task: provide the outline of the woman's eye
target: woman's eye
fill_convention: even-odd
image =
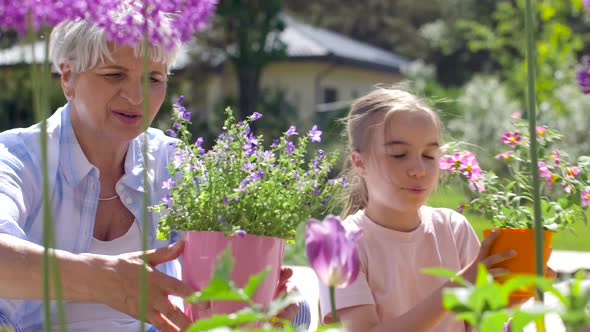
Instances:
[[[424,155],[423,157],[430,160],[434,160],[436,158],[433,156]]]
[[[160,83],[164,80],[155,77],[151,77],[150,80],[153,83]]]
[[[120,73],[109,73],[102,75],[108,78],[115,79],[121,78],[122,76],[122,74]]]

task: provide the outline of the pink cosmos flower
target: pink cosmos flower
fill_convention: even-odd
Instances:
[[[544,136],[546,133],[546,128],[542,126],[537,126],[536,128],[536,132],[538,136]]]
[[[582,206],[586,206],[590,205],[590,189],[586,189],[582,191],[581,196],[581,200]]]
[[[512,156],[514,153],[514,151],[507,151],[502,153],[501,153],[496,156],[496,159],[501,160],[507,160],[511,158],[511,154]]]
[[[571,166],[573,167],[567,167],[566,171],[566,175],[570,177],[575,178],[579,173],[579,168],[575,166]]]
[[[505,132],[502,137],[502,141],[510,145],[515,145],[522,140],[522,139],[519,133],[515,131],[508,131],[510,132]]]
[[[554,161],[555,165],[560,165],[561,161],[561,155],[558,149],[554,149],[553,153],[552,158]]]

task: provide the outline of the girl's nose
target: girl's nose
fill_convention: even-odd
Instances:
[[[413,161],[408,170],[408,175],[412,177],[423,177],[426,173],[426,166],[424,162],[421,158],[417,158],[419,159]]]

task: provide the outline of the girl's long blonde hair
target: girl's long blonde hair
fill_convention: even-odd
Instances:
[[[348,139],[349,154],[355,151],[360,153],[370,151],[373,135],[370,129],[378,124],[390,121],[394,113],[401,111],[425,112],[431,116],[437,125],[440,138],[442,131],[442,124],[439,117],[427,104],[423,99],[396,87],[389,88],[379,87],[366,95],[358,99],[352,104],[351,109],[346,119],[346,131]],[[349,183],[345,199],[345,206],[341,215],[344,218],[366,207],[368,202],[368,193],[365,181],[352,167],[350,158],[346,159],[344,170]]]

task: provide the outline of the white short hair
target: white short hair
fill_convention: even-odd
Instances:
[[[71,64],[74,72],[83,72],[93,68],[100,62],[102,62],[106,59],[112,61],[112,55],[107,45],[107,36],[105,28],[99,26],[83,19],[78,19],[71,21],[65,21],[57,25],[52,31],[50,38],[49,53],[50,59],[57,71],[61,73],[60,64]],[[172,47],[166,47],[162,44],[151,44],[149,54],[152,61],[157,62],[164,63],[168,72],[175,62],[180,48],[180,40],[171,42]],[[141,57],[143,53],[143,44],[141,39],[133,48],[136,57]],[[170,21],[166,19],[160,28],[165,29],[170,29]],[[138,18],[133,19],[144,20],[140,15]]]

